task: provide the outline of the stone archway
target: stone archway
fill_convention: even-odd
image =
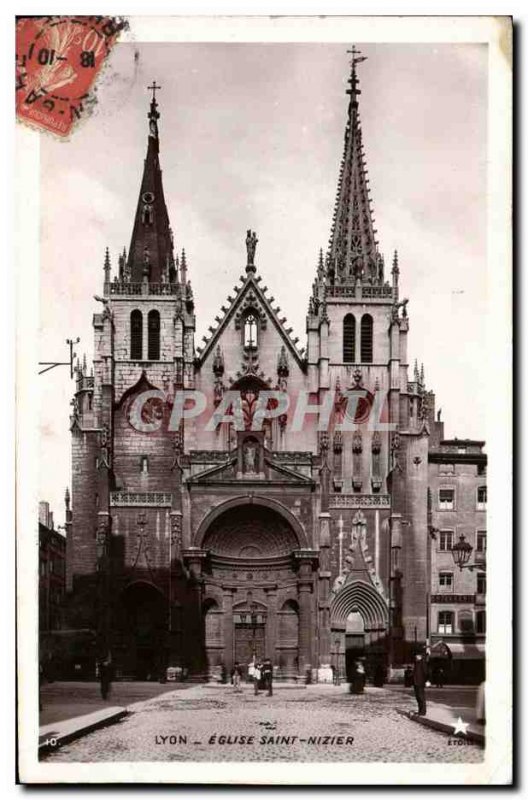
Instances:
[[[272,509],[252,504],[234,507],[214,520],[208,529],[203,539],[202,547],[214,556],[230,559],[253,561],[270,558],[274,559],[288,555],[299,548],[299,542],[289,522]]]
[[[251,498],[250,502],[228,501],[209,514],[197,531],[194,542],[203,554],[204,597],[209,596],[214,587],[221,596],[222,618],[221,647],[223,664],[229,671],[235,661],[269,657],[279,671],[284,666],[284,674],[300,670],[305,663],[310,663],[312,615],[311,593],[313,589],[311,563],[306,577],[306,565],[302,558],[306,553],[306,537],[297,519],[277,503],[263,498]],[[208,660],[212,650],[208,647]]]
[[[147,581],[139,580],[129,584],[120,594],[119,604],[124,615],[124,639],[120,661],[122,661],[124,674],[139,680],[158,680],[165,668],[166,655],[165,651],[169,610],[167,599],[155,585]]]
[[[293,533],[292,544],[295,540],[295,548],[308,548],[309,544],[305,531],[297,518],[286,506],[276,500],[257,495],[251,497],[243,496],[232,498],[215,506],[201,521],[193,538],[193,546],[200,548],[206,548],[206,537],[209,537],[211,529],[216,519],[224,516],[227,512],[240,508],[253,508],[256,515],[263,513],[267,509],[272,512],[290,527]]]
[[[331,601],[330,613],[331,621],[332,662],[342,678],[349,679],[354,661],[359,657],[364,657],[367,662],[367,672],[374,672],[378,664],[385,664],[387,656],[387,638],[389,627],[389,609],[385,600],[372,584],[364,580],[352,579],[347,582],[336,591]]]

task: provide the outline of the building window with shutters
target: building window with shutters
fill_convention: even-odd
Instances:
[[[158,310],[151,310],[148,315],[148,360],[159,360],[160,356],[160,316]]]
[[[458,629],[460,633],[465,634],[473,634],[475,631],[473,614],[472,611],[466,609],[459,612],[458,617]]]
[[[440,589],[445,590],[452,590],[453,586],[453,573],[449,572],[440,572],[439,575],[439,581],[438,581]]]
[[[485,595],[486,591],[486,577],[485,573],[477,573],[477,594]]]
[[[439,551],[450,551],[452,547],[453,543],[453,531],[449,530],[441,530],[439,536]]]
[[[361,363],[372,363],[373,359],[373,317],[369,314],[364,314],[361,320]]]
[[[130,356],[131,360],[142,360],[143,354],[143,317],[142,312],[136,309],[137,310],[132,311],[130,318],[130,342],[131,340]]]
[[[476,612],[476,633],[481,634],[486,634],[486,610],[481,610]]]
[[[477,510],[486,510],[487,502],[487,486],[479,486],[477,490]]]
[[[439,500],[438,504],[439,510],[454,510],[455,506],[455,493],[454,489],[447,488],[439,489],[438,501]]]
[[[476,550],[477,552],[482,553],[486,552],[487,546],[487,538],[486,531],[477,531]]]
[[[353,314],[348,314],[344,317],[343,324],[343,363],[355,363],[355,350],[356,328],[356,322]]]
[[[438,614],[438,633],[443,634],[453,634],[453,619],[454,615],[452,611],[439,611]]]

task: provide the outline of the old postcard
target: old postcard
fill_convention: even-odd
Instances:
[[[27,783],[506,784],[511,781],[511,230],[511,19],[486,17],[217,17],[20,17],[16,31],[18,318],[18,653],[20,781]]]

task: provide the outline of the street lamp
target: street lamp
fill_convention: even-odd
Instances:
[[[473,548],[469,543],[465,541],[465,536],[461,534],[457,543],[451,547],[451,553],[455,564],[461,571],[465,568],[472,570],[474,569],[485,570],[485,563],[475,564],[467,564],[470,558],[473,550]]]

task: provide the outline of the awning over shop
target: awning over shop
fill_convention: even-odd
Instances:
[[[437,659],[441,658],[448,659],[452,657],[452,654],[449,646],[445,642],[441,640],[434,643],[430,649],[429,654],[430,658]]]
[[[453,659],[461,660],[464,659],[485,659],[485,645],[480,643],[467,644],[458,642],[459,643],[450,643],[449,646]]]

